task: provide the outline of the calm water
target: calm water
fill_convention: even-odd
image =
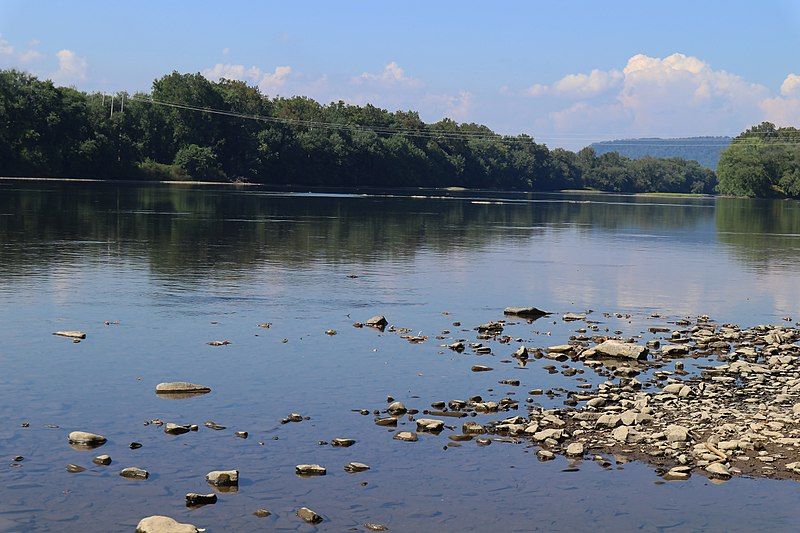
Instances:
[[[644,318],[657,311],[675,316],[704,314],[745,325],[800,318],[800,207],[792,202],[566,195],[434,194],[425,195],[308,194],[214,187],[134,186],[0,182],[0,317],[4,332],[0,357],[0,531],[131,531],[141,517],[160,513],[216,531],[313,530],[294,516],[296,508],[308,505],[326,518],[318,530],[343,531],[371,521],[387,524],[392,531],[669,530],[796,530],[800,515],[800,492],[796,483],[739,479],[717,486],[697,475],[687,482],[661,484],[649,465],[632,463],[607,471],[591,461],[582,463],[578,472],[564,472],[565,459],[540,464],[528,444],[448,447],[446,435],[422,435],[418,443],[403,443],[351,409],[384,409],[387,394],[421,410],[434,401],[473,396],[525,398],[528,389],[574,386],[575,379],[546,373],[536,360],[523,369],[503,362],[516,346],[492,345],[496,356],[459,355],[439,347],[452,338],[474,339],[474,325],[500,318],[508,305],[534,305],[557,312],[594,310],[605,326],[634,334],[654,323]],[[184,506],[185,492],[210,492],[202,477],[210,470],[240,469],[239,492],[220,494],[218,504],[191,510]],[[506,332],[535,347],[563,343],[577,325],[542,320],[510,326]],[[152,393],[156,382],[185,379],[212,386],[212,394],[185,400],[163,400]],[[353,328],[351,323],[381,313],[392,323],[432,337],[414,346],[395,334]],[[200,424],[210,419],[229,427],[172,437],[144,421],[153,419]],[[75,451],[67,445],[66,435],[75,428],[104,434],[110,441],[94,453]],[[300,479],[293,474],[298,463],[318,463],[329,468],[325,478]],[[125,466],[142,466],[152,473],[148,481],[130,481],[117,476]],[[50,334],[57,329],[83,329],[89,337],[79,345]],[[356,438],[357,444],[345,450],[316,444],[337,436]],[[369,472],[348,475],[341,468],[350,460],[370,464]],[[279,420],[294,410],[312,419],[282,426]],[[107,468],[90,463],[96,453],[109,453],[115,461]],[[601,311],[633,313],[632,321],[604,319]],[[475,363],[492,365],[496,371],[476,374],[468,370]],[[523,381],[518,389],[496,384],[507,377]],[[84,473],[66,473],[67,462],[86,466]],[[563,398],[536,397],[544,405],[560,405]],[[251,515],[262,506],[274,513],[267,519]],[[231,339],[230,346],[210,347],[207,341]],[[250,431],[248,440],[234,438],[233,430]],[[25,457],[21,467],[9,466],[17,454]],[[588,371],[583,377],[594,384],[599,379]],[[447,340],[433,339],[448,328]]]

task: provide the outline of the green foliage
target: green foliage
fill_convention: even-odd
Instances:
[[[262,183],[344,187],[353,186],[396,187],[455,187],[546,191],[587,188],[623,192],[713,192],[715,175],[692,161],[648,158],[633,160],[614,152],[598,155],[591,148],[575,153],[560,149],[550,150],[527,135],[502,136],[479,124],[460,124],[448,118],[428,125],[413,111],[390,112],[370,105],[356,106],[339,101],[324,105],[305,97],[269,98],[241,81],[212,82],[198,74],[172,73],[155,80],[150,94],[125,95],[124,113],[117,97],[114,116],[110,116],[110,98],[59,87],[18,71],[0,71],[0,174],[13,175],[175,180],[239,180]]]
[[[796,197],[800,196],[800,130],[791,127],[777,128],[771,123],[765,122],[747,130],[735,138],[731,144],[722,154],[718,168],[719,184],[719,191],[724,194],[735,196],[756,197],[765,197],[783,194],[787,196]]]

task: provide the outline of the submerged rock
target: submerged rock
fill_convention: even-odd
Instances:
[[[364,526],[364,528],[371,531],[388,531],[389,529],[388,527],[382,524],[374,523],[366,523],[362,525]]]
[[[83,467],[75,464],[69,463],[66,468],[67,472],[74,473],[79,473],[87,470]]]
[[[264,508],[261,508],[256,510],[253,514],[257,517],[262,518],[268,517],[272,514],[269,510]]]
[[[200,531],[195,525],[184,523],[180,523],[170,517],[155,515],[143,519],[139,522],[136,528],[136,533],[197,533]]]

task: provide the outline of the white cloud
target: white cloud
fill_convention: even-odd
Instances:
[[[11,56],[14,52],[14,48],[7,40],[2,37],[2,34],[0,34],[0,56]]]
[[[223,55],[228,55],[230,49],[227,47],[223,49],[222,52]]]
[[[403,85],[411,87],[418,87],[422,86],[421,81],[407,75],[404,70],[394,61],[390,61],[380,73],[372,73],[364,72],[359,76],[352,79],[353,83],[358,84],[363,84],[368,83],[391,86],[392,85]]]
[[[28,63],[42,58],[43,54],[36,50],[30,49],[25,51],[18,54],[18,58],[21,63]]]
[[[55,54],[58,60],[58,70],[52,76],[53,80],[63,83],[82,81],[87,78],[88,65],[86,59],[79,56],[70,50],[62,49]]]
[[[217,63],[213,67],[200,71],[202,75],[210,80],[217,81],[224,78],[234,80],[249,81],[257,85],[262,92],[270,94],[284,87],[293,69],[289,66],[278,66],[271,72],[264,72],[260,68],[253,66],[248,68],[240,64],[229,64]]]
[[[442,94],[431,94],[423,96],[423,101],[426,105],[438,118],[447,117],[459,121],[465,121],[472,109],[474,99],[473,94],[467,91],[461,90],[458,94],[454,95]]]
[[[524,91],[524,95],[535,97],[550,95],[560,97],[581,98],[592,97],[606,92],[618,86],[623,78],[622,72],[615,70],[605,71],[594,69],[588,74],[583,73],[571,74],[565,76],[551,85],[537,84],[532,85]]]
[[[550,85],[534,84],[521,94],[528,96],[549,96],[534,107],[529,107],[528,120],[534,124],[541,137],[563,135],[556,144],[578,146],[581,140],[563,141],[567,136],[600,138],[638,136],[682,136],[736,133],[768,116],[782,116],[787,120],[797,114],[794,104],[782,99],[777,102],[769,102],[771,91],[763,85],[748,82],[739,76],[713,67],[697,57],[675,53],[662,58],[640,54],[632,55],[622,68],[567,75]],[[784,83],[783,93],[800,94],[800,76],[789,76]],[[566,106],[558,103],[567,97],[574,102]]]
[[[780,87],[780,91],[783,96],[800,96],[800,75],[790,73],[785,79]]]

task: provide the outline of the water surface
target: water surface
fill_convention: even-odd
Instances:
[[[444,434],[405,444],[351,409],[384,409],[387,394],[421,410],[432,401],[473,396],[527,398],[527,390],[575,386],[575,380],[543,372],[541,360],[522,368],[504,362],[517,345],[492,344],[495,356],[460,355],[439,347],[455,338],[475,339],[474,325],[501,318],[506,305],[534,305],[558,313],[591,311],[603,326],[635,334],[658,321],[647,317],[655,312],[675,317],[702,314],[747,326],[800,317],[800,208],[794,202],[587,195],[541,195],[464,192],[285,192],[254,188],[0,182],[0,318],[4,326],[0,371],[0,531],[131,531],[140,518],[160,513],[213,530],[312,530],[293,515],[305,505],[326,517],[319,530],[342,531],[371,521],[387,524],[393,531],[666,530],[794,530],[800,518],[800,493],[795,483],[741,478],[718,486],[697,475],[687,482],[662,484],[649,465],[630,463],[607,470],[587,460],[577,472],[564,472],[567,460],[540,463],[527,443],[450,446]],[[210,492],[202,478],[209,470],[239,468],[242,478],[238,492],[220,494],[218,504],[190,510],[184,507],[185,492]],[[532,346],[562,344],[577,326],[557,319],[511,325],[506,332]],[[153,393],[155,383],[185,379],[212,386],[212,394],[186,400],[164,400]],[[385,314],[391,323],[431,337],[426,343],[412,345],[395,334],[351,327],[375,314]],[[209,418],[228,427],[172,437],[145,421],[154,419],[201,424]],[[74,451],[65,438],[74,429],[103,433],[110,441],[95,453]],[[320,463],[329,469],[326,477],[301,480],[293,474],[298,463]],[[140,466],[152,472],[148,481],[130,481],[117,476],[125,466]],[[83,329],[89,337],[78,345],[50,334],[59,329]],[[335,437],[355,437],[357,444],[345,450],[317,444]],[[369,472],[348,475],[342,468],[350,460],[370,464]],[[311,417],[302,423],[282,425],[278,422],[292,411]],[[90,463],[96,453],[109,453],[115,461],[107,468]],[[560,406],[564,397],[536,397],[541,405]],[[67,474],[66,463],[83,464],[87,472]],[[489,364],[496,371],[474,374],[472,364]],[[603,318],[603,312],[631,313],[632,319]],[[257,519],[252,512],[265,506],[274,515]],[[522,380],[519,388],[497,384],[509,378]],[[230,339],[230,346],[211,347],[207,341]],[[234,438],[233,430],[249,431],[248,440]],[[17,454],[25,457],[21,467],[9,466]],[[600,383],[589,371],[582,378]]]

